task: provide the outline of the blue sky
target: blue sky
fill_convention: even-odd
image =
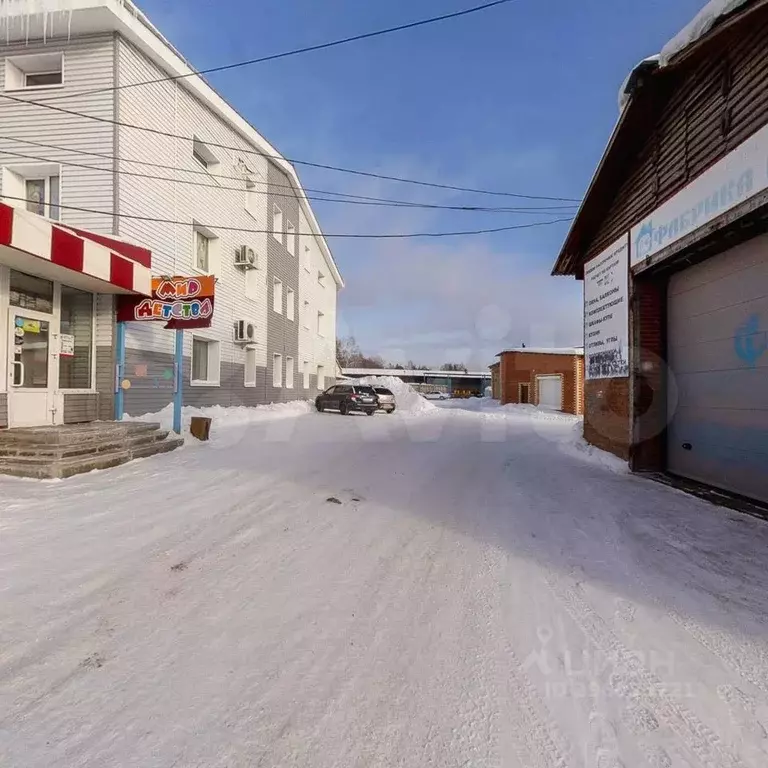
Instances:
[[[212,76],[215,87],[286,156],[441,183],[538,195],[579,198],[586,188],[616,120],[618,87],[634,63],[655,52],[702,8],[702,0],[519,0],[481,13],[440,24]],[[568,227],[559,225],[493,235],[436,240],[329,240],[347,286],[339,296],[339,335],[354,334],[366,352],[433,365],[450,359],[485,367],[500,349],[521,344],[567,345],[581,343],[581,284],[548,275]],[[197,69],[264,55],[469,7],[480,0],[195,0],[193,14],[188,0],[141,0],[141,7]],[[522,224],[547,217],[524,215],[371,208],[317,202],[314,209],[325,232],[392,232],[461,230]],[[514,200],[441,191],[298,167],[304,186],[441,204],[514,205]]]

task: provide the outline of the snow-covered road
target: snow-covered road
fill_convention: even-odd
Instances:
[[[559,417],[537,418],[530,412],[448,403],[433,413],[366,418],[314,413],[219,431],[213,443],[58,484],[0,479],[0,765],[4,768],[249,768],[257,766],[347,767],[600,768],[765,768],[768,759],[768,525],[615,470],[572,445],[573,421]]]

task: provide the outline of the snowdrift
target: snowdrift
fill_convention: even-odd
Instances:
[[[434,404],[426,399],[409,385],[398,378],[386,376],[388,377],[366,377],[358,380],[358,383],[384,387],[392,391],[395,396],[398,411],[405,413],[417,414],[439,410]]]

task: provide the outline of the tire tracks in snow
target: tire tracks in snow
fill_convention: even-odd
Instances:
[[[666,692],[662,681],[645,667],[635,654],[623,644],[614,630],[585,598],[578,585],[550,573],[546,578],[547,585],[554,595],[591,643],[615,662],[615,670],[611,682],[615,691],[632,703],[652,713],[661,726],[667,726],[681,741],[690,755],[707,768],[745,768],[745,764],[737,757],[726,751],[719,737],[693,714]]]

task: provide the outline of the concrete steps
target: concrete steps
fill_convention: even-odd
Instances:
[[[159,424],[136,422],[95,422],[90,424],[52,427],[40,427],[0,431],[0,474],[39,479],[64,478],[89,471],[117,466],[137,458],[143,458],[171,451],[183,444],[183,439],[175,435],[170,437],[168,432],[161,429]]]

